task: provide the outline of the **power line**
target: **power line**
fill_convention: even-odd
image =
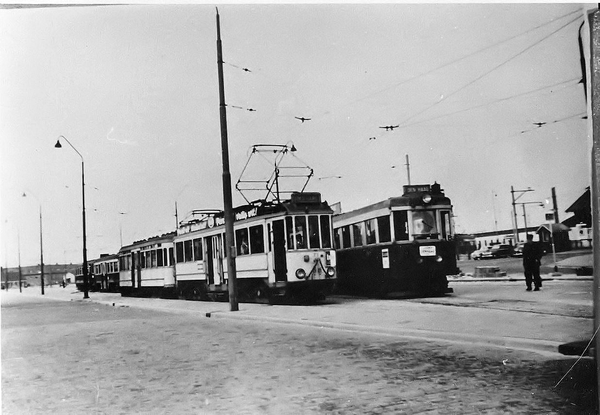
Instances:
[[[544,41],[569,25],[574,22],[580,20],[580,16],[572,20],[550,33],[546,36],[532,44],[510,58],[502,62],[479,76],[458,89],[443,97],[428,107],[414,114],[403,121],[399,124],[404,125],[408,121],[425,112],[436,106],[450,97],[456,94],[471,85],[510,62]]]

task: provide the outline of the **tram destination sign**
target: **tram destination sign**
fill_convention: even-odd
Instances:
[[[301,193],[293,193],[291,196],[291,202],[297,204],[321,204],[321,194],[317,192],[303,192]]]
[[[404,194],[414,193],[423,192],[430,192],[431,190],[431,185],[427,184],[425,185],[405,185],[403,186],[404,190]]]

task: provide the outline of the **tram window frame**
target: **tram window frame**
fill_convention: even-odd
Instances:
[[[329,215],[320,215],[319,219],[320,219],[321,243],[322,248],[327,249],[332,248],[331,233],[331,219]]]
[[[183,251],[184,249],[183,245],[183,241],[179,241],[181,242],[176,242],[176,263],[183,263],[184,261],[184,256]]]
[[[372,218],[364,221],[365,237],[365,241],[366,245],[370,245],[378,243],[377,242],[377,241],[376,219]]]
[[[392,216],[393,214],[394,228],[394,237],[395,241],[408,241],[410,236],[408,225],[408,210],[394,210]]]
[[[203,260],[203,246],[202,237],[193,239],[192,243],[193,249],[193,257],[194,261],[199,261]]]
[[[334,249],[341,249],[342,245],[341,244],[342,232],[342,228],[335,228],[334,231]]]
[[[440,235],[442,239],[447,240],[453,239],[452,238],[451,212],[447,210],[441,210],[440,213],[440,226],[439,226],[441,233]]]
[[[352,239],[349,225],[348,225],[341,227],[342,231],[342,248],[348,248],[352,247]]]
[[[150,255],[151,257],[151,266],[152,268],[156,268],[157,266],[157,250],[155,249],[153,250],[152,250]]]
[[[193,240],[189,239],[184,241],[184,246],[183,244],[184,252],[184,262],[189,262],[193,261],[193,256],[192,241]]]
[[[157,251],[157,255],[156,259],[157,259],[156,263],[157,267],[163,267],[164,265],[164,254],[163,249],[159,248]]]
[[[261,224],[253,226],[249,227],[250,254],[265,253],[264,232],[264,226]]]
[[[286,216],[285,219],[285,226],[286,238],[287,250],[291,250],[295,249],[294,232],[294,228],[293,217],[291,216]]]
[[[248,232],[248,228],[244,227],[245,228],[240,228],[235,230],[235,235],[236,251],[238,256],[243,256],[251,254],[250,253],[249,238]]]
[[[174,253],[174,249],[175,248],[171,247],[168,249],[169,253],[169,264],[167,265],[172,266],[174,263],[174,258],[175,260]]]
[[[352,246],[357,247],[363,246],[365,245],[363,236],[365,232],[364,231],[364,222],[360,222],[351,225],[352,235]]]
[[[308,249],[307,242],[308,242],[307,237],[307,223],[306,216],[295,216],[294,225],[295,248],[298,249]],[[300,234],[301,238],[297,238]]]
[[[309,247],[312,249],[320,249],[320,234],[319,219],[318,215],[308,215],[308,221],[307,219],[308,229],[308,237]]]
[[[392,238],[391,236],[390,215],[382,216],[376,218],[377,225],[378,243],[386,243],[391,242]]]
[[[440,235],[439,230],[439,226],[437,214],[437,210],[433,209],[424,209],[422,210],[415,210],[411,211],[411,216],[410,220],[411,226],[411,233],[414,239],[439,239]],[[432,227],[428,230],[419,232],[416,226],[416,222],[420,218],[426,226],[428,226]],[[429,220],[432,220],[434,226],[431,226]],[[426,215],[428,220],[423,220]]]

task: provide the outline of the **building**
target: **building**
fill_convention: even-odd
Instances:
[[[59,284],[64,281],[68,283],[74,283],[74,276],[75,270],[81,265],[77,264],[44,264],[44,286],[50,286]],[[21,266],[21,281],[23,287],[32,286],[41,286],[41,269],[39,264],[32,266]],[[13,267],[11,268],[2,268],[2,289],[6,289],[7,283],[9,287],[18,287],[19,277],[19,267]]]

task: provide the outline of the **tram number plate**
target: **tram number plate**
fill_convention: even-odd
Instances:
[[[389,253],[389,249],[387,248],[383,248],[381,254],[382,252],[382,265],[384,269],[389,269],[390,267]]]
[[[419,248],[419,252],[421,256],[436,256],[436,247],[434,246],[420,246]]]

